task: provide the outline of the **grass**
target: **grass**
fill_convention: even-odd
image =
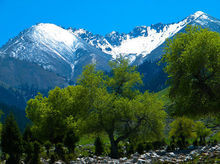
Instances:
[[[166,88],[156,93],[157,95],[157,97],[158,99],[163,101],[165,106],[170,106],[168,105],[172,102],[171,101],[169,98],[169,87]]]
[[[80,138],[80,142],[79,140],[78,145],[85,145],[94,144],[94,142],[96,138],[98,135],[92,134],[88,135],[85,135],[81,137]],[[103,143],[110,143],[107,135],[105,134],[99,134],[100,137]]]

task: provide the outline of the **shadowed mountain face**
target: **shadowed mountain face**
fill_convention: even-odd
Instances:
[[[66,79],[62,77],[55,74],[54,72],[46,71],[41,67],[38,65],[34,63],[19,60],[14,58],[8,57],[2,57],[4,58],[0,58],[1,67],[0,72],[0,89],[1,87],[0,99],[4,101],[3,102],[8,104],[17,106],[20,108],[24,108],[27,100],[32,97],[36,95],[38,92],[47,93],[48,91],[56,86],[64,87],[68,85]]]
[[[120,33],[113,31],[105,36],[95,35],[90,32],[83,29],[64,29],[53,24],[47,24],[43,23],[33,26],[22,32],[16,37],[8,41],[4,46],[0,48],[0,102],[24,108],[26,101],[30,98],[35,96],[39,91],[45,94],[56,86],[63,87],[67,86],[71,83],[75,83],[78,77],[82,72],[84,66],[88,64],[95,63],[97,70],[110,71],[109,61],[115,59],[120,55],[127,57],[132,65],[139,65],[138,69],[144,76],[144,81],[145,85],[143,89],[148,89],[152,91],[157,91],[164,88],[167,77],[162,70],[162,66],[159,66],[155,63],[160,59],[163,54],[163,50],[166,38],[171,38],[180,32],[183,32],[187,25],[199,25],[204,28],[208,28],[214,31],[220,32],[220,21],[200,11],[192,15],[177,23],[167,24],[160,23],[149,26],[140,26],[136,27],[129,33]]]
[[[97,69],[108,71],[110,70],[108,63],[111,58],[111,56],[93,47],[74,35],[70,32],[55,25],[51,24],[38,24],[22,32],[16,37],[12,39],[0,49],[0,87],[4,88],[5,91],[0,94],[4,95],[7,88],[12,88],[18,92],[16,94],[19,98],[24,100],[24,102],[20,102],[19,107],[24,108],[27,100],[35,96],[39,92],[45,94],[56,86],[63,87],[68,86],[70,82],[75,81],[82,71],[84,66],[92,63],[96,64]],[[15,98],[9,98],[6,100],[0,96],[0,101],[6,102],[8,104],[18,106],[17,101],[8,101]]]

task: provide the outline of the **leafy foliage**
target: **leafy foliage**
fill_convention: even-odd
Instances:
[[[197,135],[197,138],[201,139],[200,140],[200,145],[205,145],[206,141],[205,138],[206,140],[206,136],[207,137],[211,134],[211,130],[207,128],[206,127],[203,122],[199,121],[195,123],[195,131]]]
[[[111,63],[113,75],[110,77],[106,77],[103,79],[98,78],[100,73],[99,72],[95,73],[94,67],[87,67],[84,72],[91,72],[91,74],[87,74],[81,78],[84,82],[79,84],[90,90],[95,91],[91,93],[92,102],[91,107],[85,121],[80,122],[82,128],[85,133],[104,132],[108,135],[111,143],[111,156],[117,159],[118,155],[118,143],[125,140],[129,138],[134,138],[141,137],[139,138],[157,139],[161,137],[163,128],[163,122],[166,115],[162,109],[163,105],[154,95],[147,92],[141,94],[137,88],[142,82],[140,75],[135,69],[135,67],[129,67],[127,61],[120,58],[114,62]],[[104,85],[90,86],[84,85],[85,81],[89,82],[89,78],[98,80],[94,84],[100,83]],[[91,78],[92,75],[95,78]]]
[[[194,125],[195,125],[194,121],[188,118],[184,117],[180,117],[176,119],[170,124],[171,128],[170,132],[169,133],[169,138],[173,140],[172,143],[176,143],[181,149],[186,148],[187,144],[187,140],[192,139],[196,137],[196,133],[194,131]]]
[[[166,114],[162,109],[164,104],[153,94],[146,92],[143,94],[137,89],[142,83],[140,73],[136,71],[136,67],[130,67],[127,60],[120,58],[115,61],[110,63],[112,67],[112,76],[106,76],[103,72],[95,70],[95,65],[89,65],[85,67],[83,72],[78,81],[78,85],[61,89],[57,87],[53,90],[50,91],[48,97],[44,97],[40,94],[28,101],[26,111],[28,117],[34,123],[32,130],[39,139],[44,141],[48,140],[54,143],[63,142],[63,138],[65,138],[64,143],[70,149],[74,150],[75,144],[78,140],[72,137],[83,134],[104,132],[109,138],[111,145],[111,156],[118,159],[118,146],[119,142],[129,139],[142,139],[155,140],[160,139],[163,133],[164,121]],[[70,129],[75,135],[69,134]]]
[[[110,93],[114,93],[115,95],[129,98],[133,98],[134,96],[138,94],[139,90],[136,88],[143,84],[139,71],[138,73],[135,66],[129,66],[128,61],[121,57],[114,61],[110,62],[110,65],[112,69],[113,75],[113,76],[109,78],[107,84],[109,88],[110,92]]]
[[[173,103],[172,110],[173,114],[178,115],[188,115],[193,117],[198,116],[203,116],[209,114],[216,115],[217,112],[219,115],[220,97],[220,54],[220,34],[216,32],[209,31],[208,29],[202,29],[196,26],[189,26],[186,29],[186,33],[180,33],[175,36],[173,40],[169,40],[165,49],[166,54],[163,56],[162,61],[166,63],[165,71],[169,74],[170,82],[170,90],[169,95]]]
[[[65,135],[69,128],[75,128],[75,122],[84,111],[88,108],[85,100],[87,97],[87,93],[83,87],[79,86],[70,86],[64,89],[61,89],[57,87],[49,92],[48,98],[44,97],[40,94],[35,97],[35,99],[31,99],[27,102],[27,106],[26,111],[27,115],[31,120],[34,124],[32,128],[34,134],[40,139],[44,141],[48,140],[54,143],[62,142]]]

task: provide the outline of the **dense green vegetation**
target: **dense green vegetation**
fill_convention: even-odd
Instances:
[[[22,160],[26,163],[40,163],[40,158],[49,159],[49,163],[53,163],[59,159],[67,162],[79,156],[108,155],[114,158],[118,158],[122,156],[129,156],[133,153],[137,152],[142,153],[146,151],[164,148],[168,151],[174,151],[178,149],[187,149],[188,146],[193,144],[194,146],[210,144],[217,144],[220,140],[220,134],[218,129],[219,118],[219,71],[220,61],[219,57],[220,49],[220,38],[218,33],[196,27],[188,27],[186,33],[179,34],[174,39],[169,41],[166,48],[166,53],[162,61],[167,63],[165,65],[165,70],[169,75],[170,86],[167,88],[157,93],[150,93],[147,91],[138,90],[143,85],[142,77],[135,66],[129,66],[127,59],[120,58],[110,63],[113,72],[107,74],[96,70],[94,65],[90,65],[86,66],[76,85],[63,88],[57,87],[49,92],[46,97],[39,93],[35,98],[28,100],[26,110],[27,118],[31,120],[32,124],[27,126],[22,136],[13,115],[8,115],[5,121],[0,129],[1,133],[1,139],[2,159],[6,159],[7,163],[18,163]]]
[[[115,158],[119,158],[118,148],[118,144],[123,141],[130,140],[144,139],[153,140],[160,140],[163,135],[164,120],[166,115],[163,109],[162,102],[156,98],[153,94],[146,92],[142,94],[137,88],[142,82],[140,75],[135,69],[135,67],[130,67],[125,59],[119,59],[111,63],[113,75],[111,77],[104,75],[104,73],[100,71],[96,71],[94,65],[90,65],[85,68],[76,86],[70,86],[64,89],[56,88],[50,91],[48,98],[41,95],[36,96],[35,98],[28,101],[26,110],[28,118],[34,122],[33,131],[41,141],[48,140],[53,143],[59,143],[70,129],[74,129],[74,131],[80,135],[92,133],[100,133],[104,132],[108,136],[111,146],[111,156]]]
[[[209,114],[214,115],[219,114],[220,98],[220,34],[216,32],[209,31],[208,29],[202,29],[196,26],[188,26],[185,33],[180,33],[175,36],[173,40],[169,40],[165,49],[165,54],[161,61],[166,63],[165,72],[167,72],[169,76],[170,89],[169,94],[170,99],[173,103],[172,108],[172,113],[175,115],[187,115],[192,117],[201,116],[206,116]]]

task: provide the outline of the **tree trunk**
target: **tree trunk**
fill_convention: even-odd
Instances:
[[[109,134],[109,137],[111,145],[111,157],[117,159],[119,158],[118,149],[118,144],[114,139],[114,138],[113,134]]]

